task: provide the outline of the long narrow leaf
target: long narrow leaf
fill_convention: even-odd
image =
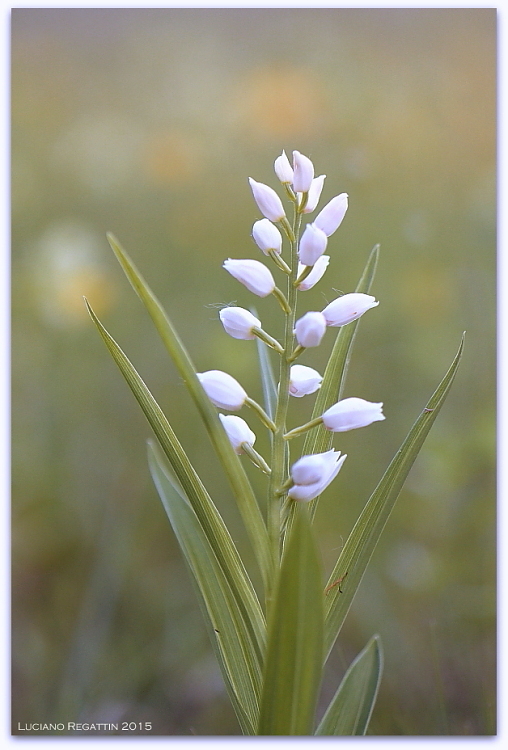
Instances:
[[[341,397],[349,364],[352,345],[361,319],[358,319],[340,328],[323,376],[323,380],[315,401],[312,418],[318,417]],[[318,426],[307,433],[305,438],[303,451],[304,455],[330,450],[333,435],[322,426]],[[364,270],[355,291],[363,293],[368,293],[371,287],[376,270],[379,254],[379,245],[376,245],[371,252]]]
[[[331,354],[324,373],[322,383],[317,395],[312,414],[312,419],[318,417],[341,397],[344,387],[352,347],[359,323],[359,319],[339,329]],[[306,434],[301,455],[306,455],[324,452],[332,448],[333,434],[320,425],[312,429]],[[371,253],[355,291],[362,293],[368,293],[371,287],[376,270],[379,254],[379,245],[375,245]],[[288,526],[292,523],[295,504],[288,500],[285,507]],[[314,517],[319,497],[311,501],[309,506],[312,519]]]
[[[277,396],[277,391],[267,345],[258,338],[256,338],[256,342],[258,355],[265,410],[270,418],[273,419],[275,412]]]
[[[283,557],[274,601],[269,615],[269,631],[258,735],[311,735],[313,731],[313,720],[322,671],[323,641],[323,596],[321,582],[321,570],[309,523],[307,507],[300,506],[290,533]]]
[[[360,321],[358,320],[340,328],[323,376],[322,384],[318,392],[313,411],[312,419],[319,416],[342,397],[351,355],[352,348]],[[333,434],[320,425],[307,433],[304,443],[302,455],[326,452],[332,448]],[[355,291],[361,293],[369,293],[375,274],[379,256],[379,245],[376,245],[371,252],[368,260]],[[310,505],[311,517],[313,518],[320,498],[315,498]]]
[[[448,371],[413,426],[366,505],[349,536],[336,564],[328,582],[325,609],[325,637],[327,654],[333,646],[381,533],[386,523],[405,480],[446,397],[453,381],[462,355],[464,340],[463,334],[459,349]],[[336,585],[338,581],[342,581],[341,585]]]
[[[261,671],[257,653],[244,617],[222,568],[193,509],[175,480],[162,462],[154,445],[149,443],[148,458],[153,479],[187,563],[194,577],[208,630],[231,698],[244,733],[252,735],[258,718]]]
[[[262,612],[255,591],[236,548],[218,511],[183,449],[164,414],[147,387],[127,357],[97,318],[90,306],[86,303],[92,319],[105,343],[142,409],[172,467],[175,474],[194,510],[226,577],[251,632],[260,664],[263,659],[266,629]]]
[[[374,636],[350,665],[316,732],[316,735],[365,735],[376,699],[381,678],[383,663],[381,643],[379,636]]]
[[[196,370],[185,348],[165,311],[125,251],[114,237],[108,233],[108,240],[120,264],[132,286],[144,304],[165,346],[188,389],[202,418],[211,440],[231,485],[265,583],[270,577],[271,558],[268,552],[268,538],[265,524],[251,485],[238,456],[235,452],[220,422],[215,408],[205,393],[199,380],[196,375]]]

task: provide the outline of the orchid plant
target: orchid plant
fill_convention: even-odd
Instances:
[[[294,150],[292,164],[283,151],[273,165],[292,213],[288,219],[282,200],[272,187],[249,178],[253,196],[262,217],[253,224],[252,238],[287,288],[282,292],[267,265],[256,259],[225,259],[223,268],[260,299],[273,294],[282,308],[284,334],[281,341],[265,330],[254,309],[226,305],[218,315],[226,333],[236,339],[257,340],[264,404],[258,404],[232,375],[219,369],[197,372],[171,321],[124,249],[111,234],[108,240],[130,282],[144,304],[193,399],[233,491],[259,567],[262,591],[257,590],[223,519],[164,414],[134,367],[86,302],[91,317],[144,412],[159,443],[149,442],[149,465],[156,486],[196,586],[210,636],[242,733],[246,735],[365,735],[380,683],[383,662],[380,638],[375,634],[349,667],[323,716],[316,717],[324,665],[336,640],[375,547],[407,475],[450,388],[460,360],[463,343],[446,374],[414,424],[361,513],[325,582],[312,523],[321,493],[335,481],[347,457],[332,447],[334,433],[361,428],[385,419],[382,402],[374,403],[357,396],[343,398],[345,379],[359,318],[379,303],[370,293],[380,248],[374,247],[356,289],[335,299],[321,311],[308,311],[297,318],[297,296],[319,283],[329,267],[328,242],[344,220],[349,198],[344,192],[331,199],[309,224],[301,224],[317,208],[326,175],[315,177],[312,160]],[[295,361],[307,351],[319,347],[328,329],[338,329],[324,374]],[[317,393],[311,420],[293,428],[286,423],[290,398],[302,398]],[[234,413],[249,407],[257,424],[269,432],[270,456],[262,456],[254,447],[257,427]],[[249,459],[266,478],[266,498],[257,499],[245,469],[244,461]],[[292,440],[303,436],[303,447],[292,456]],[[274,357],[278,360],[278,378],[271,363]]]

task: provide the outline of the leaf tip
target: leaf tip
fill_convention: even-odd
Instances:
[[[111,232],[107,232],[106,237],[108,241],[111,248],[115,254],[117,256],[120,251],[120,245],[117,239],[113,233]]]

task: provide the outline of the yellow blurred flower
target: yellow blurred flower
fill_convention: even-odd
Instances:
[[[202,154],[199,143],[181,131],[169,130],[154,135],[146,144],[142,154],[143,166],[148,177],[152,182],[163,185],[183,183],[192,181],[201,170]]]
[[[323,132],[328,123],[328,110],[325,96],[320,83],[308,69],[282,65],[273,65],[253,68],[240,82],[240,90],[233,105],[239,124],[253,134],[283,139],[296,138],[310,135],[314,137]]]

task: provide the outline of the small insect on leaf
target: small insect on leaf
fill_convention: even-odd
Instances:
[[[324,593],[327,595],[331,589],[338,585],[339,589],[338,589],[340,593],[343,593],[341,588],[340,588],[340,584],[344,581],[347,576],[349,571],[345,571],[347,572],[343,576],[327,586]]]

